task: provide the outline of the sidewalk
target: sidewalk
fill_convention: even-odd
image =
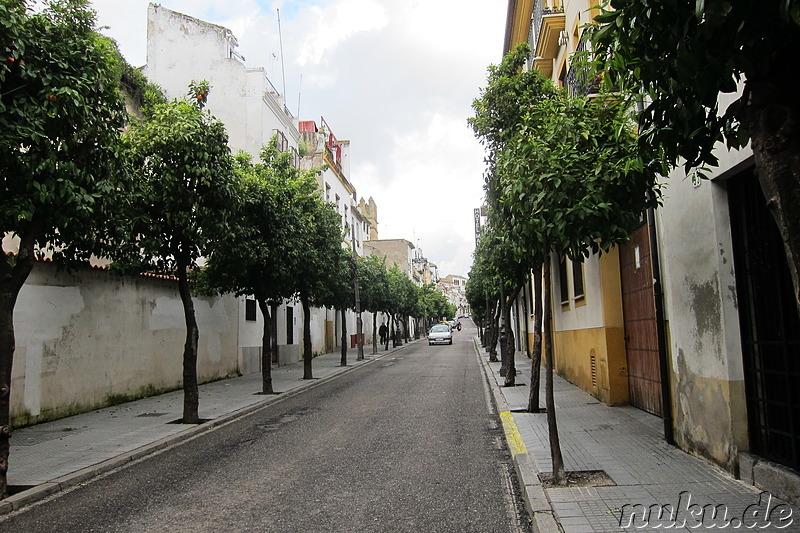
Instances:
[[[554,375],[554,394],[562,454],[567,471],[603,470],[614,481],[614,486],[543,488],[537,473],[552,472],[546,414],[515,412],[528,408],[530,360],[517,357],[517,383],[526,386],[504,387],[499,363],[490,363],[476,338],[475,345],[489,380],[524,493],[525,501],[537,532],[586,533],[646,530],[691,531],[710,529],[727,530],[742,529],[800,531],[800,510],[735,479],[716,466],[665,443],[661,419],[631,406],[609,407],[563,379]],[[541,372],[540,407],[545,405],[544,370]],[[664,510],[659,520],[658,510]]]
[[[199,385],[200,417],[209,421],[199,425],[172,424],[183,416],[183,390],[176,391],[17,430],[12,433],[8,482],[13,494],[0,502],[0,515],[33,503],[59,491],[65,490],[112,469],[205,432],[265,406],[285,399],[327,380],[405,348],[408,344],[370,356],[371,346],[365,346],[365,360],[357,361],[357,350],[348,350],[348,367],[339,366],[341,355],[338,351],[313,358],[313,380],[303,380],[303,361],[272,369],[273,389],[280,394],[267,396],[257,394],[261,389],[261,373]]]

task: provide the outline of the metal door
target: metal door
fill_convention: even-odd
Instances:
[[[793,295],[793,288],[782,242],[777,226],[768,210],[757,179],[751,170],[731,179],[728,184],[738,305],[740,319],[748,417],[751,450],[761,456],[796,469],[800,469],[800,333],[800,321]]]
[[[638,228],[633,231],[631,241],[620,247],[620,261],[622,296],[628,372],[630,403],[635,406],[658,416],[662,416],[661,380],[658,348],[655,305],[649,234],[647,224],[643,222]]]

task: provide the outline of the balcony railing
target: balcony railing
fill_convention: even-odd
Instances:
[[[577,61],[572,61],[566,76],[565,84],[571,96],[585,96],[598,93],[598,82],[590,76],[589,68]],[[576,54],[583,54],[587,49],[587,39],[581,39],[576,49]]]

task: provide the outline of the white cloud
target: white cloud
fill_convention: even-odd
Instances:
[[[300,66],[322,64],[329,53],[346,40],[359,33],[379,30],[385,27],[388,21],[385,7],[375,0],[341,0],[326,8],[314,7],[309,8],[310,13],[306,15],[316,19],[316,23],[306,34],[304,40],[299,46],[297,61]]]
[[[442,274],[467,274],[475,241],[471,210],[480,205],[483,195],[483,151],[465,122],[472,113],[471,103],[485,83],[488,64],[500,62],[507,2],[466,0],[233,0],[221,3],[217,0],[160,0],[162,6],[232,29],[249,66],[263,66],[275,87],[286,86],[287,106],[308,121],[324,116],[339,138],[351,140],[351,179],[360,197],[374,197],[379,209],[380,234],[382,238],[404,238],[420,245],[428,259],[440,266]],[[101,24],[112,26],[108,33],[117,39],[126,58],[137,67],[145,62],[147,0],[94,0]],[[282,44],[278,37],[277,9],[280,9]]]

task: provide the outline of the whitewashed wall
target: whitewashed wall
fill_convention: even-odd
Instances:
[[[226,28],[151,4],[148,9],[147,64],[143,70],[148,79],[162,87],[170,98],[184,98],[191,80],[206,80],[212,85],[206,109],[225,124],[229,135],[229,143],[233,151],[243,150],[257,157],[261,147],[269,141],[276,129],[283,132],[291,147],[297,148],[299,137],[295,118],[287,115],[283,97],[279,95],[267,78],[263,68],[247,68],[237,54],[235,36]]]
[[[20,293],[14,316],[17,343],[12,379],[11,415],[16,424],[58,418],[107,404],[110,399],[140,397],[181,386],[183,348],[186,332],[176,281],[141,277],[123,277],[100,269],[84,270],[73,274],[59,273],[51,263],[38,263]],[[201,382],[236,374],[238,305],[235,298],[229,296],[213,298],[194,298],[199,331],[198,376]]]

